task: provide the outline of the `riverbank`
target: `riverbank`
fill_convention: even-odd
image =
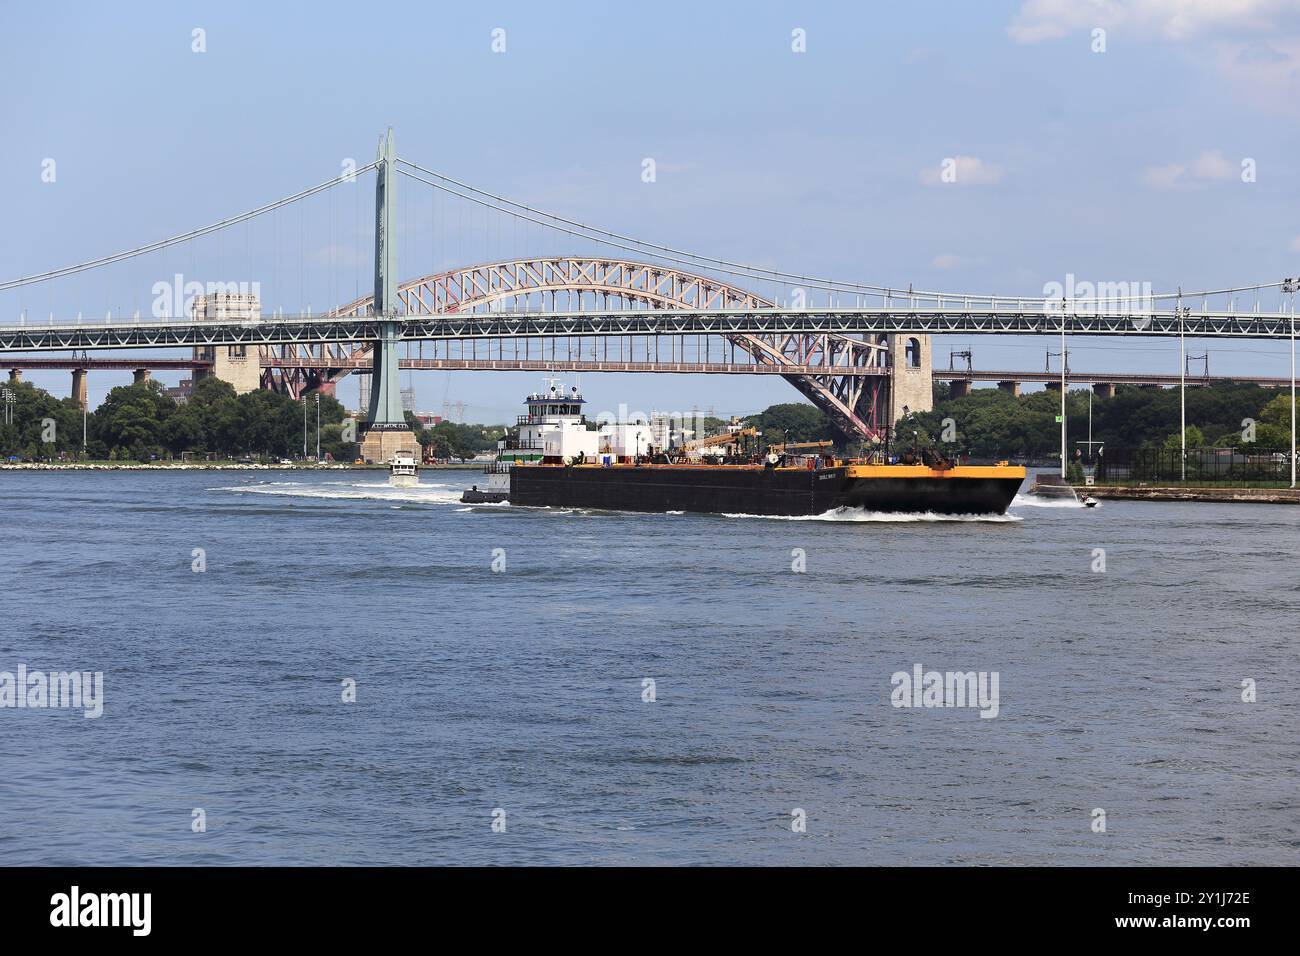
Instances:
[[[1210,487],[1152,486],[1116,486],[1094,485],[1090,486],[1075,486],[1075,491],[1081,495],[1090,495],[1098,499],[1145,501],[1192,501],[1224,503],[1300,504],[1300,489],[1282,488]]]
[[[387,464],[358,464],[348,463],[316,464],[312,463],[270,464],[227,462],[72,462],[28,463],[0,463],[0,471],[144,471],[148,472],[239,471],[294,471],[387,470]],[[482,462],[442,463],[421,466],[423,470],[480,470],[483,466]]]

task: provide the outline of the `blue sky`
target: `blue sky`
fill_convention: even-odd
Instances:
[[[559,214],[705,254],[859,282],[1032,296],[1069,273],[1094,281],[1151,282],[1157,291],[1267,281],[1300,273],[1300,1],[1115,0],[978,3],[732,3],[252,4],[10,5],[0,10],[0,279],[25,275],[155,240],[261,204],[337,174],[344,159],[371,160],[380,131],[393,124],[401,156]],[[0,294],[0,313],[149,308],[151,282],[181,273],[262,280],[269,306],[328,308],[369,284],[370,182],[347,195],[222,239],[60,286]],[[754,377],[589,376],[583,387],[600,407],[707,407],[743,413],[798,396],[783,382]],[[403,180],[403,277],[505,248],[506,231],[467,212],[459,238],[421,218],[438,212],[424,187]],[[524,374],[416,373],[421,407],[438,412],[444,398],[465,402],[469,419],[505,419],[536,381]],[[1177,343],[1077,341],[1074,368],[1177,370]],[[969,344],[982,367],[1041,367],[1048,343],[1000,338],[936,341],[936,363]],[[1283,343],[1209,344],[1212,372],[1287,373]],[[92,403],[130,376],[100,373],[91,377]],[[65,372],[28,376],[61,396],[71,385]],[[958,184],[934,181],[946,157],[960,157]],[[551,234],[533,254],[572,252],[576,245]],[[791,30],[806,30],[807,52],[791,52]],[[657,181],[641,182],[642,159],[656,160]],[[492,29],[505,29],[506,53],[492,53]],[[56,160],[55,182],[42,182],[44,160]],[[194,29],[204,30],[206,52],[192,52]],[[1253,160],[1255,182],[1242,182],[1242,160]],[[1096,28],[1105,29],[1105,52],[1094,52]]]

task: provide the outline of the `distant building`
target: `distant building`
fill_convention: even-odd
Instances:
[[[212,362],[212,374],[234,386],[237,395],[254,391],[260,386],[261,372],[258,347],[242,345],[196,347],[193,351],[194,359]],[[192,309],[192,317],[195,321],[232,322],[254,322],[260,320],[260,302],[257,295],[249,293],[214,293],[195,297]]]
[[[178,386],[164,388],[164,392],[179,405],[184,404],[188,401],[193,388],[193,378],[182,378]]]

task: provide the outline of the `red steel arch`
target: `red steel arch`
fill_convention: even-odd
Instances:
[[[658,264],[610,258],[567,256],[498,261],[425,276],[402,283],[397,291],[402,311],[411,316],[486,311],[575,311],[586,308],[666,309],[769,308],[774,302],[723,281]],[[725,335],[760,365],[823,366],[826,373],[785,375],[786,379],[827,415],[847,437],[875,438],[884,431],[888,413],[888,376],[846,375],[836,369],[888,366],[889,350],[884,335],[865,339],[839,334]],[[304,389],[331,384],[347,374],[349,368],[327,368],[329,357],[354,359],[369,353],[369,344],[301,346],[315,354],[290,356],[291,346],[264,349],[266,357],[320,359],[325,364],[315,369],[264,368],[263,386],[294,394]],[[374,304],[370,295],[344,305],[331,314],[343,316],[367,314]]]

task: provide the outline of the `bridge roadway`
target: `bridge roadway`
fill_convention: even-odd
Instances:
[[[640,361],[480,359],[404,359],[399,360],[402,369],[495,371],[624,372],[683,374],[830,374],[866,377],[886,377],[892,372],[889,367],[866,366],[776,365],[744,363],[665,361]],[[931,373],[936,380],[969,382],[980,381],[1059,384],[1060,372],[1000,370],[935,370]],[[1160,385],[1173,386],[1181,383],[1177,374],[1137,372],[1098,372],[1068,371],[1067,383]],[[368,358],[332,359],[263,357],[262,368],[348,368],[355,374],[366,374],[371,366]],[[1289,385],[1290,378],[1270,376],[1188,375],[1185,382],[1193,386],[1223,382],[1234,382],[1272,386]],[[0,368],[6,365],[0,358]]]
[[[1180,317],[1172,312],[1140,314],[1050,314],[1026,301],[1023,309],[924,308],[915,310],[874,308],[790,309],[633,309],[545,312],[494,311],[395,316],[401,341],[464,339],[650,335],[931,334],[1061,335],[1063,325],[1067,335],[1286,338],[1293,334],[1293,318],[1285,313],[1188,312]],[[201,320],[190,318],[110,318],[97,322],[28,322],[0,326],[0,352],[181,347],[229,344],[261,345],[374,341],[379,338],[383,317],[331,315],[295,316],[272,315],[243,321]]]
[[[737,374],[748,375],[831,374],[862,377],[882,377],[890,375],[889,367],[757,364],[753,362],[626,361],[594,360],[479,359],[447,358],[434,359],[402,358],[399,366],[404,369],[477,371],[600,372],[683,374]],[[150,357],[133,359],[99,358],[14,357],[0,359],[0,369],[16,370],[121,371],[155,370],[208,370],[213,363],[204,359]],[[934,369],[933,378],[939,381],[1059,384],[1061,373],[1053,371]],[[372,365],[369,356],[285,358],[265,355],[260,360],[261,368],[306,369],[346,369],[355,374],[368,374]],[[1125,384],[1175,386],[1181,383],[1178,374],[1142,372],[1095,372],[1067,371],[1067,382],[1116,385]],[[1289,385],[1290,379],[1282,376],[1236,375],[1187,375],[1186,384],[1194,386],[1228,382],[1275,386]]]

